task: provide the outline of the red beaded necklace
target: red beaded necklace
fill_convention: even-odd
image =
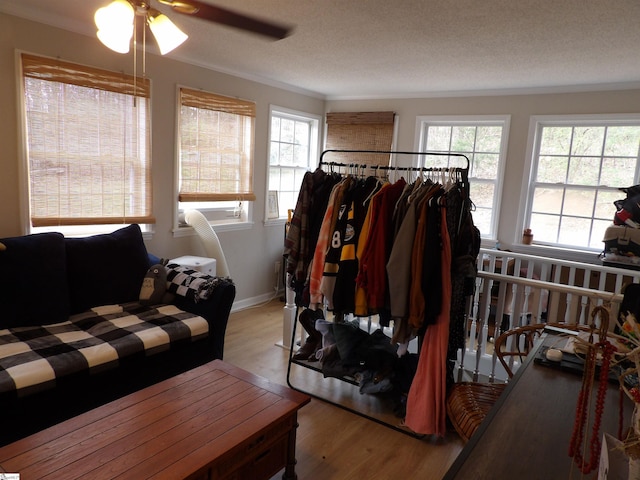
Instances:
[[[607,340],[608,320],[608,312],[604,307],[598,306],[593,310],[592,319],[599,312],[601,317],[601,323],[598,343],[593,344],[593,334],[595,330],[595,323],[592,324],[588,347],[584,365],[583,380],[576,408],[576,414],[573,431],[569,447],[569,456],[573,458],[578,467],[583,474],[589,473],[597,468],[599,460],[601,444],[600,439],[600,427],[608,385],[608,379],[611,359],[617,348]],[[595,374],[597,354],[600,350],[602,357],[602,362],[599,374],[599,382],[595,406],[595,413],[591,436],[589,443],[589,460],[583,458],[582,444],[584,439],[584,430],[587,423],[588,414]]]

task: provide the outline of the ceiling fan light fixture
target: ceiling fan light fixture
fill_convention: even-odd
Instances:
[[[98,28],[97,37],[107,47],[119,53],[128,53],[130,43],[133,33],[133,24],[135,13],[132,5],[127,0],[113,0],[110,4],[105,7],[98,9],[94,15],[94,22]]]
[[[130,48],[130,43],[133,32],[133,25],[130,26],[129,33],[121,29],[103,29],[97,31],[97,37],[107,47],[115,52],[125,54],[129,52]]]
[[[161,53],[163,55],[173,50],[187,40],[188,36],[183,32],[165,15],[156,11],[150,11],[147,18],[149,27],[157,42]]]

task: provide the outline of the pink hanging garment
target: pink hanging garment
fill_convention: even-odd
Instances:
[[[446,365],[449,331],[451,292],[451,277],[450,273],[451,259],[450,241],[447,229],[445,208],[441,208],[442,269],[441,273],[442,283],[442,310],[438,316],[435,323],[427,327],[422,344],[416,373],[408,394],[405,423],[414,432],[422,434],[433,434],[443,437],[446,433]]]

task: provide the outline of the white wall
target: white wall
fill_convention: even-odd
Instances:
[[[152,80],[152,116],[153,208],[157,220],[153,234],[147,242],[147,249],[159,256],[173,258],[183,255],[205,255],[197,237],[175,237],[173,232],[175,195],[174,186],[176,88],[178,84],[255,101],[257,110],[255,140],[254,188],[257,198],[254,205],[253,224],[249,229],[218,233],[237,289],[237,301],[240,305],[253,303],[273,293],[275,261],[281,260],[283,245],[283,226],[264,226],[264,217],[267,167],[269,104],[320,115],[324,112],[324,101],[319,97],[307,96],[153,55],[147,55],[147,76]],[[19,167],[16,50],[20,50],[117,71],[133,72],[132,55],[119,55],[108,50],[96,39],[0,13],[0,144],[2,148],[0,156],[0,237],[20,235],[26,231],[20,217]]]

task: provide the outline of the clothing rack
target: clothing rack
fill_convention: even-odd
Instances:
[[[351,170],[343,173],[359,174],[361,170],[387,171],[392,172],[398,171],[409,172],[447,172],[456,174],[456,182],[468,188],[468,174],[470,166],[470,160],[466,155],[458,153],[422,151],[397,151],[329,149],[323,151],[319,160],[318,168],[325,166],[330,168],[337,167]],[[334,153],[388,155],[410,155],[423,158],[428,156],[443,157],[453,157],[465,160],[465,165],[454,167],[400,166],[378,165],[368,165],[360,163],[347,163],[328,161],[324,157]],[[395,430],[421,439],[424,435],[413,432],[403,425],[378,416],[374,414],[369,414],[358,409],[354,406],[350,406],[330,399],[325,396],[294,385],[291,379],[292,365],[295,364],[322,374],[322,370],[313,364],[293,359],[296,342],[299,307],[296,306],[292,328],[286,381],[289,387],[306,394]],[[359,384],[352,379],[346,377],[339,380],[355,385]],[[469,201],[468,195],[465,200]]]
[[[319,166],[325,165],[330,166],[349,167],[353,168],[357,167],[377,170],[420,171],[469,171],[470,163],[469,159],[466,155],[458,153],[421,151],[416,152],[408,151],[390,151],[368,150],[356,150],[334,149],[329,149],[323,151],[320,157]],[[466,167],[417,167],[411,166],[407,167],[376,165],[366,165],[355,163],[348,164],[337,162],[328,162],[324,161],[324,155],[333,153],[359,153],[374,154],[397,155],[434,156],[464,158],[466,161]]]
[[[334,166],[342,168],[369,169],[391,171],[432,172],[443,173],[448,172],[455,173],[459,173],[461,177],[458,181],[461,185],[468,186],[468,174],[470,166],[470,160],[466,155],[458,153],[448,152],[418,151],[391,151],[369,150],[329,149],[323,151],[320,156],[319,165],[319,169],[324,165],[331,167]],[[466,167],[420,167],[410,166],[404,167],[396,166],[374,165],[366,165],[354,163],[328,162],[324,161],[324,155],[332,153],[361,153],[372,154],[401,155],[434,156],[463,158],[466,162]]]
[[[374,412],[370,414],[358,409],[355,405],[351,406],[347,403],[331,400],[329,397],[308,389],[303,388],[294,384],[292,380],[292,366],[294,364],[311,371],[315,371],[318,376],[322,375],[322,369],[314,364],[303,361],[293,359],[294,351],[294,347],[296,344],[298,316],[298,311],[299,307],[296,307],[296,313],[294,322],[292,328],[292,336],[290,342],[286,381],[289,388],[300,392],[339,408],[394,430],[415,438],[424,438],[424,435],[412,431],[403,426],[398,418],[394,423],[392,420],[377,416]],[[340,379],[336,378],[333,379],[338,381],[353,385],[354,388],[358,386],[358,382],[354,378],[344,377]],[[330,379],[323,378],[325,381]]]

